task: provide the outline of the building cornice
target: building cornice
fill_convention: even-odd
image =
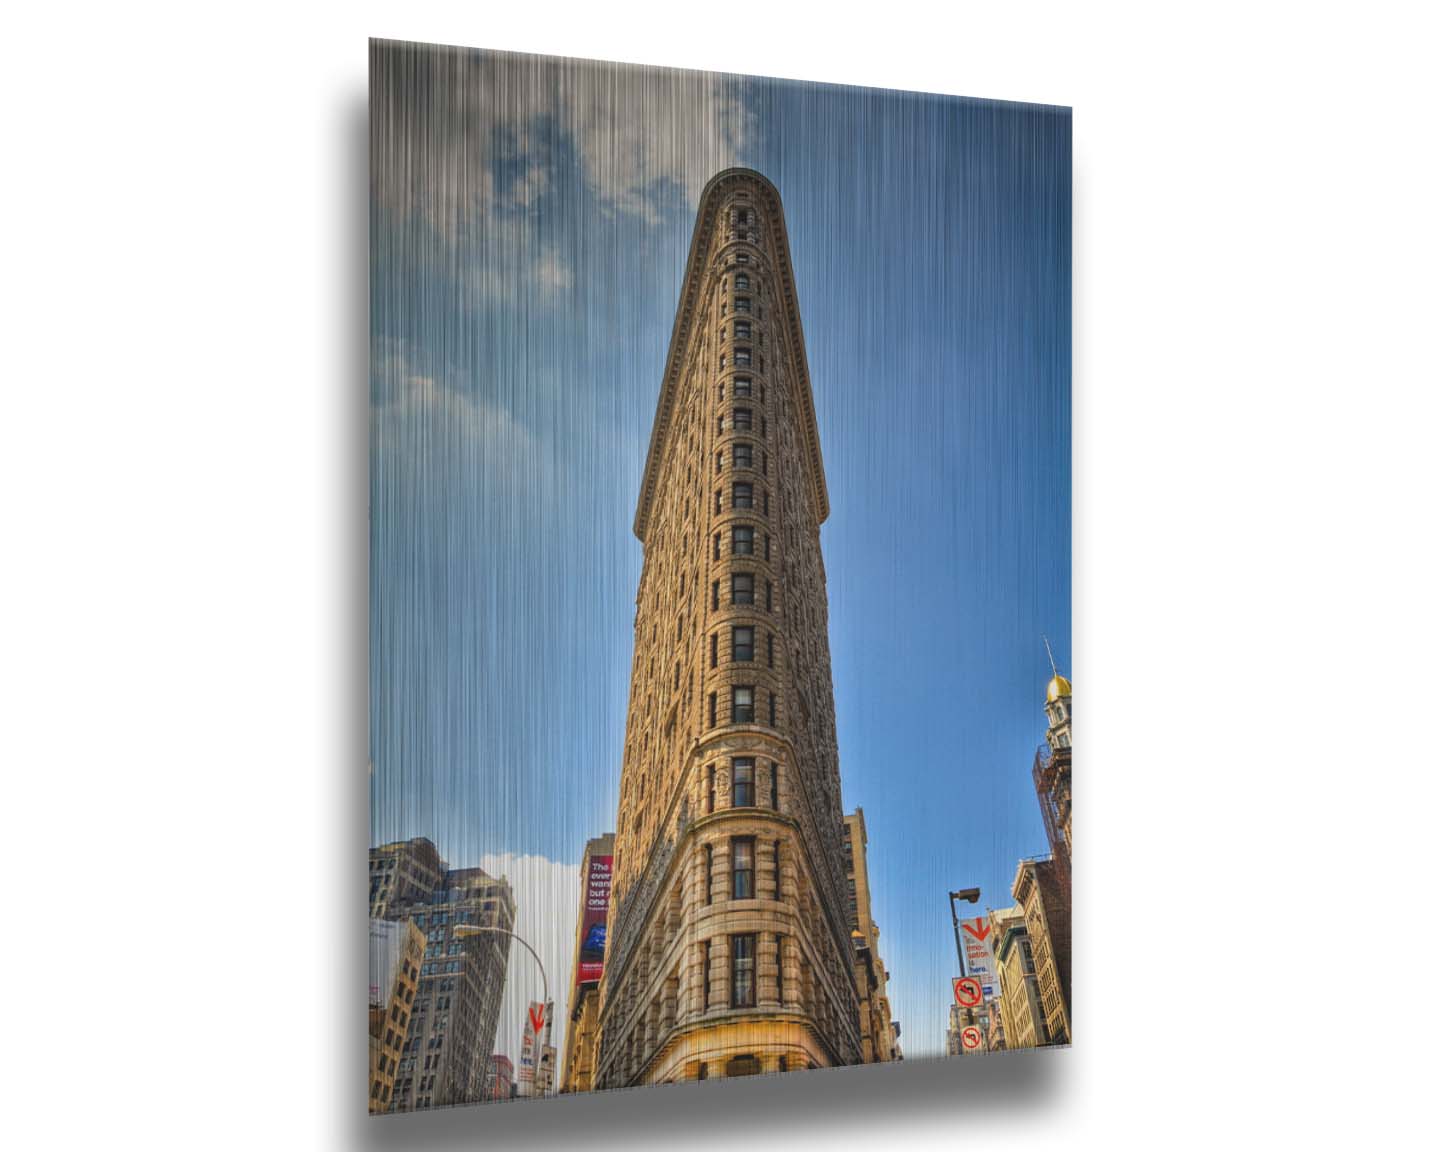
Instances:
[[[801,435],[819,523],[823,523],[830,513],[800,314],[783,208],[777,188],[765,177],[752,169],[731,168],[714,175],[702,191],[659,396],[633,528],[636,537],[644,541],[659,474],[681,387],[685,357],[695,326],[711,239],[717,222],[717,206],[724,195],[735,186],[743,183],[756,189],[765,202],[767,218],[773,225],[774,266],[778,281],[776,287],[793,340],[793,369],[797,378],[794,391],[801,410]]]

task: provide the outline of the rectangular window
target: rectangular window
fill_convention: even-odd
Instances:
[[[753,757],[732,758],[733,794],[733,807],[754,807],[754,781],[755,763]]]
[[[753,838],[732,838],[731,843],[731,899],[753,899],[755,895],[754,881],[755,871],[754,853],[755,849],[755,842]]]
[[[719,604],[719,581],[712,581],[712,610],[718,610]],[[717,533],[717,547],[719,537]]]
[[[767,423],[766,418],[763,414],[761,417],[761,431],[762,439],[768,439]]]
[[[736,314],[750,314],[752,310],[752,303],[750,297],[737,297],[734,302]]]
[[[717,435],[723,434],[724,426],[723,415],[718,417],[717,418]]]
[[[732,627],[732,660],[738,662],[750,662],[754,660],[754,627]]]
[[[737,348],[735,351],[735,362],[736,366],[750,366],[752,362],[751,351],[749,348]],[[723,362],[721,368],[723,369]]]
[[[707,770],[707,813],[713,813],[715,809],[715,780],[716,772],[715,767],[712,763]],[[713,708],[715,696],[711,693],[712,715],[712,725],[713,723]],[[707,892],[708,888],[708,847],[707,849]]]
[[[773,633],[767,633],[767,667],[774,668],[774,637]]]
[[[744,273],[738,273],[735,278],[735,289],[738,291],[748,291],[750,287],[750,281],[748,275]]]
[[[764,536],[764,558],[768,563],[771,559],[771,539],[768,533]]]
[[[732,449],[732,468],[753,468],[753,446],[748,443],[736,443]]]
[[[723,381],[718,387],[718,398],[720,401],[724,401],[724,397],[725,387]]]
[[[732,530],[732,554],[737,555],[753,555],[754,549],[754,528],[749,526],[735,526]]]
[[[747,483],[737,483],[733,485],[732,500],[732,508],[739,509],[752,509],[754,504],[752,484]],[[719,495],[717,491],[717,513],[719,509]]]
[[[770,727],[776,727],[777,703],[776,693],[769,693],[768,704],[768,713],[769,717],[768,722]]]
[[[705,904],[709,906],[712,902],[713,862],[713,847],[707,843],[704,848],[704,888]],[[713,766],[711,772],[713,777]]]
[[[754,605],[754,573],[733,573],[731,578],[732,588],[732,605]]]
[[[715,494],[714,509],[717,514],[722,511],[722,493],[721,489],[716,489]]]
[[[762,475],[768,477],[768,452],[762,452]]]
[[[744,934],[731,936],[731,1006],[738,1008],[755,1006],[755,934]]]
[[[710,639],[710,667],[713,669],[717,667],[718,647],[718,633],[712,633]]]
[[[775,810],[779,810],[778,797],[778,764],[770,761],[770,807]],[[776,861],[777,883],[778,885],[779,861],[779,843],[777,840],[775,850],[776,854],[775,861]]]
[[[754,699],[753,686],[733,686],[732,691],[732,723],[754,723]]]
[[[768,518],[770,513],[770,497],[768,489],[765,489],[763,493],[763,515]]]
[[[720,552],[721,534],[717,532],[713,538],[713,559],[717,562],[720,558]]]
[[[726,365],[726,356],[722,354],[719,358],[719,369],[722,373],[725,369]]]
[[[733,415],[733,426],[735,431],[748,431],[752,429],[752,413],[750,409],[746,408],[735,408]]]
[[[783,960],[785,936],[776,934],[776,987],[777,999],[783,1007],[784,1001],[784,967]],[[785,1057],[781,1056],[779,1071],[785,1071]],[[778,840],[776,844],[777,860],[778,862]]]
[[[715,458],[715,470],[717,474],[723,472],[723,452],[717,452]]]
[[[711,988],[711,966],[710,945],[707,941],[702,944],[704,949],[702,971],[702,1003],[705,1008],[709,1007]]]
[[[773,611],[773,583],[767,579],[766,584],[766,611]]]
[[[717,694],[713,692],[709,694],[708,703],[709,725],[712,728],[716,726],[717,700]]]
[[[752,338],[751,325],[749,321],[743,321],[737,320],[734,326],[736,340],[748,340]],[[737,364],[739,361],[740,352],[737,351]]]

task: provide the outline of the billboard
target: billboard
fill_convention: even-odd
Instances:
[[[612,856],[590,856],[588,871],[585,881],[584,905],[580,931],[579,954],[576,969],[576,984],[599,981],[602,974],[606,940],[608,906],[610,901]]]

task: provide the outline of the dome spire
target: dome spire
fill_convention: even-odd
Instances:
[[[1053,702],[1059,698],[1071,696],[1071,685],[1067,678],[1060,674],[1054,660],[1053,653],[1047,637],[1042,632],[1042,637],[1052,669],[1052,677],[1047,686],[1047,702]]]

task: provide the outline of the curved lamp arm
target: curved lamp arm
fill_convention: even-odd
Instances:
[[[454,934],[460,937],[470,937],[485,932],[499,933],[510,937],[522,945],[535,959],[541,973],[547,1024],[550,1007],[550,998],[548,992],[548,979],[543,963],[534,948],[520,936],[512,931],[497,926],[481,925],[457,925]]]

